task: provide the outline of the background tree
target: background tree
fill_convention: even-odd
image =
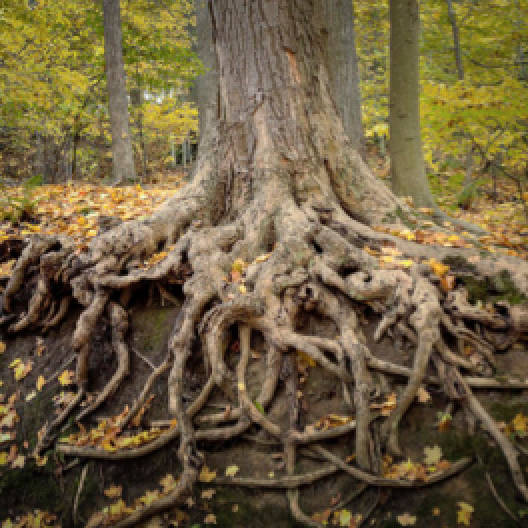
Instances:
[[[390,109],[389,114],[391,169],[391,182],[393,191],[400,196],[411,196],[415,206],[437,208],[430,190],[425,170],[420,125],[420,79],[419,74],[420,52],[420,14],[417,0],[390,0]]]
[[[528,501],[528,492],[514,446],[478,401],[470,387],[527,387],[524,381],[508,380],[507,384],[487,376],[495,366],[494,351],[525,337],[528,332],[526,309],[504,304],[494,313],[469,303],[464,289],[452,290],[467,272],[469,257],[473,277],[507,270],[513,284],[526,294],[528,281],[526,270],[513,258],[481,255],[481,248],[427,247],[393,235],[407,223],[421,219],[374,177],[350,143],[336,109],[313,2],[294,0],[208,1],[212,42],[218,66],[217,113],[208,115],[193,182],[148,217],[124,223],[95,237],[88,248],[78,247],[65,237],[33,237],[19,258],[3,294],[4,323],[15,334],[44,319],[60,321],[54,310],[72,297],[82,308],[71,343],[77,359],[75,378],[76,392],[62,412],[40,432],[35,454],[40,457],[87,394],[92,338],[106,312],[119,365],[109,381],[71,422],[76,423],[101,406],[124,380],[130,363],[124,334],[128,325],[127,303],[138,287],[151,283],[167,296],[167,288],[178,287],[184,301],[169,339],[166,359],[152,371],[130,409],[98,435],[105,440],[101,447],[93,447],[73,433],[55,449],[63,455],[118,460],[141,456],[178,439],[182,474],[159,500],[149,500],[132,512],[124,508],[103,513],[103,522],[129,513],[117,526],[136,526],[149,516],[184,499],[203,470],[202,443],[232,440],[257,425],[283,446],[286,476],[271,483],[285,487],[294,519],[312,527],[315,523],[299,507],[299,487],[340,469],[371,485],[401,486],[400,479],[382,477],[382,452],[399,453],[398,431],[401,420],[426,382],[440,383],[446,394],[470,410],[503,450],[518,492]],[[299,349],[337,378],[343,405],[353,411],[356,419],[330,431],[301,428],[296,355]],[[176,421],[148,444],[122,452],[112,443],[142,408],[153,385],[167,370],[168,411]],[[414,358],[410,367],[378,359],[359,321],[371,317],[377,322],[370,337],[377,341],[389,330],[402,333]],[[370,369],[401,375],[408,380],[385,420],[374,420],[370,400],[376,388]],[[355,466],[348,465],[323,445],[326,439],[351,433],[355,436]],[[294,474],[303,443],[315,443],[315,451],[330,464],[310,474]],[[266,365],[250,383],[248,372],[253,337],[265,342]],[[231,401],[228,411],[212,414],[204,408],[218,387]],[[216,483],[269,487],[270,478],[230,478]],[[466,457],[426,481],[440,480],[470,464]],[[478,366],[459,352],[467,342],[479,348]],[[28,298],[15,296],[24,285],[34,288],[26,311],[12,313]],[[447,281],[445,265],[431,258],[463,262]],[[280,417],[267,414],[275,398],[286,398]],[[328,321],[328,334],[305,322],[312,317]],[[430,362],[438,377],[427,377]],[[286,390],[278,390],[281,378]]]
[[[131,137],[129,123],[128,100],[123,56],[120,5],[119,0],[103,0],[103,12],[105,47],[105,64],[108,94],[110,122],[112,137],[112,157],[115,182],[119,183],[129,180],[133,181],[136,179]]]

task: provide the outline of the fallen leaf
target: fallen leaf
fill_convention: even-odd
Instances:
[[[416,516],[413,516],[408,513],[403,513],[405,514],[396,517],[396,518],[398,522],[401,526],[411,526],[415,524],[417,519]]]
[[[172,490],[175,486],[176,482],[172,474],[167,474],[165,477],[160,480],[160,485],[161,485],[163,489],[163,493],[167,493]]]
[[[36,338],[36,350],[37,356],[41,356],[45,351],[46,350],[46,346],[42,337],[38,336]]]
[[[421,403],[425,403],[432,399],[431,398],[430,394],[425,388],[421,387],[418,389],[417,396],[417,400]]]
[[[116,498],[121,497],[122,493],[122,486],[118,486],[112,485],[104,491],[104,495],[109,498]]]
[[[230,465],[232,466],[227,467],[225,473],[226,476],[233,477],[237,474],[239,470],[238,466],[234,465]]]
[[[217,474],[217,472],[215,471],[211,471],[208,467],[204,465],[201,470],[199,477],[199,481],[202,482],[208,483],[212,481],[216,478]]]
[[[6,347],[7,348],[5,343],[1,341],[0,342],[0,354],[2,354],[6,351]]]
[[[433,516],[437,516],[440,515],[440,509],[436,507],[432,510],[432,512]]]
[[[26,457],[22,455],[18,455],[12,463],[11,467],[14,468],[24,468],[25,462]]]
[[[424,447],[425,463],[428,465],[436,465],[441,459],[443,455],[442,450],[437,444],[433,447]]]
[[[37,394],[37,391],[34,390],[28,394],[25,399],[26,402],[28,402],[32,400]]]
[[[202,499],[211,500],[216,491],[215,489],[207,489],[209,490],[204,490],[201,495]]]
[[[216,524],[216,516],[213,514],[208,514],[204,519],[204,523],[207,524]]]
[[[67,386],[73,384],[73,378],[75,374],[73,371],[65,370],[58,378],[59,383],[63,386]]]
[[[467,526],[469,526],[471,519],[471,515],[475,509],[467,503],[463,502],[458,502],[458,506],[461,509],[457,511],[457,522],[460,524],[464,524]]]
[[[46,383],[46,382],[45,378],[41,375],[40,375],[37,380],[37,382],[36,386],[38,391],[40,391],[42,388]]]
[[[40,467],[45,466],[48,460],[48,456],[47,455],[43,457],[36,456],[36,465]]]
[[[234,504],[232,507],[232,511],[233,513],[237,513],[239,509],[239,508],[238,504]]]
[[[345,509],[342,510],[338,512],[335,512],[339,515],[338,516],[339,525],[343,527],[348,527],[352,519],[352,517],[351,512]]]

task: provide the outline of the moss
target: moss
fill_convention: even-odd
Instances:
[[[171,309],[161,308],[153,308],[142,313],[141,320],[136,321],[136,329],[142,331],[138,334],[140,337],[140,346],[149,349],[154,350],[164,345],[166,337],[166,321],[173,311]]]
[[[494,302],[501,300],[507,301],[511,304],[519,304],[527,301],[527,299],[516,287],[508,270],[503,270],[489,279],[488,277],[479,278],[477,268],[461,256],[448,256],[442,262],[449,266],[455,273],[460,274],[457,279],[462,282],[468,291],[468,299],[472,304],[479,300],[485,302],[489,301]]]
[[[64,485],[62,490],[57,479],[53,477],[52,471],[46,468],[36,468],[33,462],[26,461],[26,467],[18,469],[10,469],[0,476],[0,511],[7,512],[6,517],[12,512],[16,514],[21,514],[37,509],[48,511],[64,519],[69,519],[71,506],[75,489],[72,485]]]

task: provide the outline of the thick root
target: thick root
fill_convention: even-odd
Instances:
[[[195,450],[197,442],[217,442],[243,436],[255,424],[283,448],[288,475],[278,479],[216,478],[217,484],[287,489],[292,514],[300,523],[319,527],[299,508],[299,488],[341,470],[366,484],[381,487],[413,487],[427,484],[380,477],[382,451],[400,453],[398,427],[423,383],[439,384],[452,399],[463,397],[466,406],[498,443],[507,459],[517,489],[527,501],[528,492],[516,458],[517,452],[476,399],[470,387],[503,388],[528,388],[527,382],[513,379],[504,382],[480,376],[495,367],[496,344],[525,338],[528,331],[526,311],[505,307],[494,314],[470,305],[462,287],[446,296],[426,265],[415,262],[408,271],[380,269],[377,260],[362,249],[366,246],[376,247],[385,237],[347,216],[337,203],[310,200],[298,205],[284,187],[275,187],[283,192],[269,201],[258,195],[233,222],[214,225],[205,203],[207,196],[191,185],[179,202],[167,205],[149,221],[123,224],[95,239],[88,254],[76,255],[64,240],[35,238],[21,256],[4,295],[4,308],[10,309],[30,267],[38,264],[37,284],[26,313],[10,327],[15,332],[39,323],[47,329],[61,322],[74,298],[84,309],[77,322],[72,344],[77,356],[76,380],[78,391],[74,400],[50,426],[36,448],[39,453],[50,445],[57,431],[82,400],[90,382],[89,361],[95,328],[105,309],[111,322],[113,348],[117,357],[117,370],[95,400],[76,417],[79,422],[109,399],[129,373],[129,354],[125,339],[128,324],[126,311],[115,300],[114,292],[123,292],[123,303],[140,281],[156,285],[163,300],[177,301],[162,284],[182,282],[185,299],[169,341],[166,359],[152,371],[130,411],[117,426],[123,431],[143,405],[154,382],[168,369],[168,411],[178,424],[149,444],[134,449],[114,452],[62,444],[56,449],[70,456],[118,460],[143,456],[180,439],[178,455],[184,469],[175,491],[120,522],[117,526],[133,526],[185,499],[197,479],[204,456]],[[327,430],[300,430],[296,350],[303,352],[339,381],[345,403],[354,411],[355,420]],[[415,354],[412,369],[374,357],[359,324],[364,306],[381,317],[373,338],[378,340],[393,330],[402,334]],[[374,391],[372,369],[407,379],[394,410],[382,425],[381,443],[371,408]],[[248,367],[251,360],[250,345],[254,331],[262,335],[267,350],[266,371],[256,395],[248,389]],[[337,339],[304,334],[299,328],[302,315],[313,312],[331,321],[337,330]],[[204,383],[189,401],[187,388],[188,361],[199,340],[203,354]],[[320,443],[352,433],[355,438],[356,467],[346,463]],[[302,445],[315,444],[311,451],[330,464],[305,475],[294,474],[296,458],[303,455]],[[280,378],[285,381],[289,412],[288,425],[264,413],[277,396]],[[210,414],[205,408],[217,386],[227,398],[230,408]],[[167,257],[150,269],[138,268],[138,262],[171,245]],[[234,330],[238,332],[240,355],[233,370],[226,359]],[[467,467],[471,460],[464,459],[452,464],[450,469],[429,479],[428,484],[451,476]],[[466,342],[482,353],[482,364],[475,364],[459,353]],[[236,259],[240,262],[252,262],[236,280],[225,280]],[[426,373],[432,361],[436,367],[437,376]]]

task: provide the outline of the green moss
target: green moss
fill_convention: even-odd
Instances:
[[[155,350],[164,345],[166,337],[167,320],[173,311],[171,309],[157,308],[153,308],[141,313],[142,315],[140,322],[138,319],[136,329],[141,330],[140,337],[140,346],[148,349]]]
[[[478,278],[478,272],[476,267],[461,256],[448,256],[442,262],[447,265],[456,273],[461,274],[457,277],[464,285],[468,291],[468,299],[472,304],[479,300],[484,302],[504,300],[512,304],[519,304],[527,301],[527,299],[516,287],[508,270],[503,270],[490,278],[486,277],[482,278]]]

